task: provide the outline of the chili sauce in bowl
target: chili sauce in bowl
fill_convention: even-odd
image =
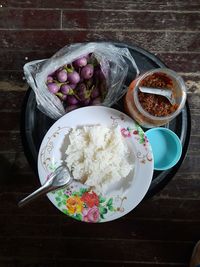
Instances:
[[[138,77],[137,79],[133,80],[129,87],[125,97],[125,108],[126,112],[142,126],[146,128],[151,128],[163,125],[167,123],[176,117],[180,113],[183,108],[185,104],[186,98],[186,88],[185,84],[183,80],[177,73],[172,70],[165,68],[159,68],[157,69],[151,70]],[[171,90],[173,96],[175,100],[175,104],[171,104],[169,100],[164,96],[148,93],[144,93],[139,90],[140,85],[141,86],[152,88],[164,89]]]

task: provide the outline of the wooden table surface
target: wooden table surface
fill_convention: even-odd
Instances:
[[[82,1],[52,0],[9,0],[0,2],[0,146],[0,267],[47,267],[70,266],[163,266],[188,266],[193,247],[200,238],[200,120],[200,4],[200,0],[151,0],[126,0],[122,1],[116,0],[86,0]],[[188,100],[191,111],[192,124],[191,137],[188,153],[184,162],[178,172],[162,191],[142,203],[133,211],[122,218],[112,222],[103,224],[87,224],[74,221],[57,210],[45,197],[22,209],[17,208],[17,202],[27,194],[39,187],[39,181],[28,164],[24,154],[20,136],[20,115],[22,102],[28,87],[23,78],[23,65],[29,61],[49,57],[63,46],[74,42],[91,41],[95,40],[116,41],[137,45],[155,54],[171,68],[180,73],[188,86]]]

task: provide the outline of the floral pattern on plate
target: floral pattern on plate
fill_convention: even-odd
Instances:
[[[99,195],[95,192],[93,190],[89,190],[85,188],[80,188],[79,191],[72,191],[69,189],[65,189],[55,192],[55,199],[57,203],[58,206],[62,208],[62,211],[69,216],[70,216],[75,219],[86,222],[99,222],[103,219],[105,219],[106,214],[109,212],[114,212],[119,211],[119,207],[115,208],[113,205],[113,198],[106,198],[101,195]]]
[[[116,197],[114,202],[117,203],[117,206],[113,206],[113,197],[109,198],[106,197],[101,194],[96,193],[95,191],[90,188],[83,186],[78,183],[74,183],[63,189],[57,190],[52,192],[58,207],[62,210],[62,212],[71,217],[77,220],[94,223],[95,222],[99,222],[107,216],[111,212],[124,212],[123,203],[125,199],[126,201],[126,197],[121,198],[120,195]],[[53,171],[59,166],[56,164],[54,165],[48,165],[49,169]],[[51,173],[45,178],[48,180]]]
[[[139,150],[136,154],[137,158],[139,159],[141,163],[145,164],[147,161],[151,161],[153,160],[152,155],[151,149],[150,151],[148,147],[149,142],[146,136],[141,127],[137,124],[136,123],[134,128],[127,127],[125,128],[121,128],[121,132],[123,137],[128,138],[132,137],[132,134],[135,138],[139,143],[139,144],[143,145],[146,152],[147,153],[143,153],[140,151]]]

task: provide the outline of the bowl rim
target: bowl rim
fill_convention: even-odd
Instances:
[[[164,132],[170,135],[173,139],[174,142],[175,140],[176,147],[177,152],[172,161],[168,163],[162,167],[156,166],[155,157],[154,160],[154,170],[159,170],[161,171],[169,169],[173,167],[177,164],[181,157],[182,153],[182,145],[181,141],[177,135],[176,133],[175,133],[171,130],[167,128],[161,127],[154,127],[156,128],[152,128],[146,131],[145,133],[150,143],[152,148],[152,152],[154,153],[153,147],[151,143],[150,139],[148,135],[148,133],[151,133],[156,131]]]

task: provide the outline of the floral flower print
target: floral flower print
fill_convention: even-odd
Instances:
[[[122,128],[121,131],[122,136],[125,137],[131,137],[131,134],[129,130],[130,129]]]
[[[86,192],[82,195],[81,200],[90,208],[92,208],[94,206],[98,206],[99,204],[99,199],[96,193],[92,191],[93,192]]]
[[[66,202],[66,206],[68,210],[69,214],[81,213],[83,209],[83,203],[81,199],[79,198],[81,197],[76,196],[72,196],[68,198]]]
[[[93,206],[92,208],[86,209],[83,210],[83,221],[88,222],[98,222],[100,218],[99,210],[97,206]]]

